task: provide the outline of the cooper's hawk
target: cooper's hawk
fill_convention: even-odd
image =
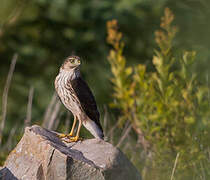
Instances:
[[[91,134],[97,138],[103,139],[104,137],[102,128],[100,124],[100,117],[94,97],[90,89],[85,81],[81,78],[80,69],[79,70],[80,64],[80,58],[77,56],[71,56],[66,59],[61,67],[60,66],[60,71],[55,80],[55,88],[57,93],[65,107],[73,113],[74,119],[73,125],[71,131],[68,135],[60,134],[60,138],[67,137],[69,142],[78,141],[80,129],[83,124],[91,133]],[[72,137],[74,132],[75,125],[77,120],[79,121],[78,129],[75,137]]]

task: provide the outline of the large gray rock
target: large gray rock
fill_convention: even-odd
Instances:
[[[135,167],[133,166],[122,152],[108,143],[97,139],[90,139],[75,143],[63,143],[56,135],[56,133],[37,126],[27,127],[23,137],[16,147],[9,155],[4,166],[0,171],[0,179],[13,180],[13,179],[30,180],[139,180],[141,179],[139,174]]]

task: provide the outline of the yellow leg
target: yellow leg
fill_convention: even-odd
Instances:
[[[69,134],[64,134],[62,133],[56,136],[60,137],[58,138],[63,138],[71,136],[73,136],[74,129],[76,124],[77,117],[74,115],[74,119],[71,131]]]
[[[82,124],[82,123],[79,119],[79,123],[76,135],[77,136],[69,138],[67,141],[65,140],[67,142],[77,142],[77,141],[82,139],[78,137],[80,136],[79,135]]]
[[[74,114],[74,119],[71,131],[69,134],[69,136],[73,136],[74,130],[76,123],[77,118]]]
[[[79,135],[82,124],[81,120],[79,120],[79,124],[78,129],[76,134],[76,138],[77,136],[79,139]]]

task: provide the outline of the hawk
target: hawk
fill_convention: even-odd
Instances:
[[[64,62],[60,68],[59,74],[57,76],[55,80],[55,88],[58,95],[61,101],[67,109],[71,111],[74,117],[73,125],[69,134],[68,135],[62,134],[58,136],[61,138],[67,137],[69,142],[75,142],[79,140],[80,129],[82,125],[88,130],[89,130],[92,135],[97,138],[102,139],[104,138],[103,131],[102,127],[100,123],[100,115],[98,111],[95,99],[90,89],[87,84],[82,78],[80,72],[80,58],[77,56],[69,56]],[[78,119],[79,123],[78,128],[75,136],[73,137],[75,126]]]

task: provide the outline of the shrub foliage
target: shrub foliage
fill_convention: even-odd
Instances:
[[[111,106],[117,108],[121,111],[120,120],[121,125],[129,119],[145,150],[152,152],[152,157],[148,165],[154,171],[165,172],[158,176],[161,180],[167,172],[169,178],[173,168],[177,169],[174,175],[178,179],[191,178],[193,172],[193,177],[200,177],[208,175],[208,164],[209,158],[207,155],[209,146],[208,144],[210,135],[209,118],[210,113],[209,110],[208,87],[198,81],[197,75],[193,69],[196,63],[196,52],[192,51],[184,51],[179,56],[173,42],[178,29],[173,25],[174,15],[167,7],[161,20],[160,29],[155,32],[155,40],[158,46],[154,53],[152,61],[154,66],[154,71],[148,72],[144,64],[139,64],[134,67],[130,67],[126,65],[127,58],[123,57],[123,52],[124,44],[122,38],[122,33],[118,31],[117,20],[112,20],[107,23],[108,34],[107,41],[113,47],[110,51],[108,58],[111,66],[111,70],[113,75],[111,81],[113,85],[113,93],[114,100]],[[147,172],[145,178],[150,179],[152,175]],[[176,167],[174,167],[174,160],[178,157]]]

